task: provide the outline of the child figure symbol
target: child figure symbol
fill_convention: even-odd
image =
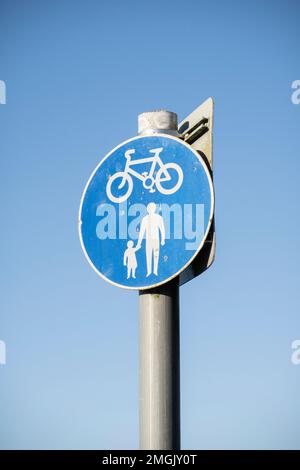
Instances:
[[[134,245],[133,240],[129,240],[127,244],[127,248],[124,253],[123,265],[127,267],[127,278],[128,280],[131,276],[136,279],[135,273],[137,266],[136,254],[134,253],[140,248],[132,246]]]

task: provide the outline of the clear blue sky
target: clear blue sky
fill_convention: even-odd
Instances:
[[[7,105],[0,105],[1,199],[1,268],[0,339],[7,343],[7,364],[0,367],[0,448],[39,448],[138,448],[138,295],[106,284],[92,271],[82,253],[76,229],[80,197],[88,177],[101,158],[113,147],[136,134],[138,113],[159,108],[175,111],[182,119],[210,95],[215,98],[214,159],[216,201],[217,256],[213,268],[181,289],[181,365],[182,447],[187,449],[240,448],[300,448],[300,367],[291,364],[291,341],[300,338],[299,293],[300,105],[291,104],[291,83],[299,77],[299,2],[295,1],[137,1],[29,1],[2,0],[0,19],[0,79],[7,83]]]

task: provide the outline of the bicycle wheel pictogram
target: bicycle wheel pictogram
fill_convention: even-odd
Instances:
[[[167,163],[162,166],[158,171],[156,177],[156,187],[160,193],[167,195],[173,194],[178,191],[182,184],[183,180],[183,172],[180,166],[174,163]],[[171,180],[173,184],[173,177],[171,176],[174,172],[168,170],[175,170],[175,179],[176,184],[170,187],[164,187],[162,183],[168,182]],[[168,177],[162,176],[167,173]]]
[[[120,203],[126,201],[130,196],[132,192],[133,186],[133,182],[131,177],[128,173],[122,172],[118,172],[111,176],[107,182],[106,191],[108,196],[111,201],[116,203]],[[113,192],[114,191],[123,189],[125,186],[125,191],[122,191],[122,194],[117,196],[114,195]]]

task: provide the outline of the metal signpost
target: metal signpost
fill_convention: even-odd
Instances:
[[[176,114],[164,110],[139,115],[139,135],[120,144],[105,156],[93,172],[85,188],[81,201],[79,215],[79,231],[82,248],[89,263],[100,276],[112,284],[123,288],[140,290],[140,446],[144,449],[180,449],[180,384],[179,361],[179,285],[193,278],[211,264],[214,248],[214,197],[211,162],[207,157],[209,145],[201,155],[201,150],[192,146],[188,139],[193,139],[193,144],[205,135],[211,138],[212,124],[212,102],[203,106],[207,116],[202,116],[199,124],[198,114],[182,123],[183,129],[179,135]],[[202,253],[207,251],[211,254],[209,259],[203,258]]]

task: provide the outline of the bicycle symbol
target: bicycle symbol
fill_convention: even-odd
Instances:
[[[181,187],[183,180],[183,172],[180,166],[175,163],[163,163],[160,157],[163,147],[152,149],[149,152],[154,154],[153,157],[141,158],[132,161],[131,156],[135,153],[135,149],[130,149],[125,152],[126,163],[124,171],[118,172],[110,177],[107,183],[106,190],[108,198],[115,203],[121,203],[128,199],[132,192],[133,188],[133,176],[142,181],[143,183],[143,187],[152,193],[155,192],[155,188],[161,193],[167,195],[173,194]],[[149,163],[152,162],[152,164],[149,172],[144,172],[141,174],[134,170],[132,167],[139,164]],[[126,187],[125,193],[120,196],[114,195],[112,191],[112,187],[115,182],[118,182],[117,189],[120,190]],[[173,177],[169,174],[171,169],[176,183],[170,186],[172,187],[164,187],[162,183],[173,181]],[[155,173],[156,167],[159,167],[156,173]]]

